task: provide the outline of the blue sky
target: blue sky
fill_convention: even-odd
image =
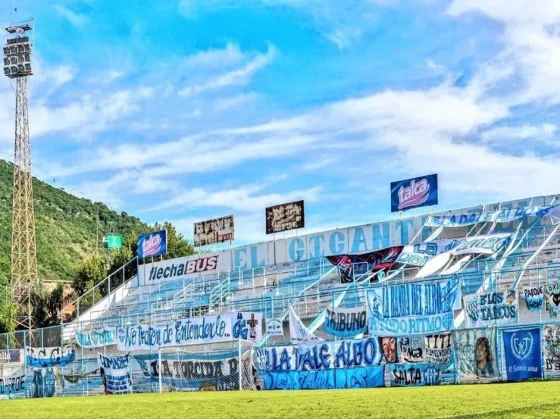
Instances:
[[[34,174],[49,183],[138,216],[149,222],[171,220],[190,238],[194,221],[230,214],[236,215],[237,244],[264,240],[264,207],[279,203],[305,198],[308,232],[390,218],[389,182],[437,171],[440,177],[440,204],[437,210],[559,192],[560,143],[558,136],[560,93],[560,3],[556,0],[241,0],[81,0],[37,1],[13,0],[13,19],[35,18],[35,74],[30,82],[30,113]],[[11,159],[13,144],[13,92],[7,78],[0,85],[0,157]],[[9,7],[0,9],[4,21],[9,20]]]

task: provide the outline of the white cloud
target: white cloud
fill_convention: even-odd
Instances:
[[[242,86],[247,84],[255,73],[270,64],[277,54],[277,50],[274,46],[269,44],[266,53],[257,55],[243,66],[212,78],[202,83],[196,84],[186,87],[178,93],[183,96],[188,96],[201,93],[206,91],[219,89],[231,86]]]
[[[481,134],[481,140],[486,143],[496,144],[512,142],[519,140],[523,140],[532,139],[537,142],[547,142],[557,132],[558,127],[549,123],[546,123],[539,125],[503,126],[490,129]],[[558,145],[560,148],[560,142]]]
[[[230,42],[229,41],[223,49],[210,49],[199,52],[189,57],[185,61],[185,65],[188,67],[199,67],[208,68],[223,67],[229,65],[236,64],[247,58],[245,54],[240,50],[239,45]]]
[[[77,28],[82,28],[88,23],[89,19],[83,14],[74,12],[67,8],[59,4],[54,4],[53,8],[60,16],[66,20],[73,26]]]
[[[259,96],[255,93],[245,93],[247,94],[242,94],[226,97],[219,98],[215,100],[214,105],[214,109],[218,111],[223,111],[245,104],[254,100]]]

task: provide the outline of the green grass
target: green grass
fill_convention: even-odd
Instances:
[[[533,382],[514,384],[472,385],[407,388],[387,388],[362,390],[255,392],[213,392],[150,394],[126,396],[100,396],[44,399],[0,401],[0,415],[1,419],[22,418],[44,419],[49,418],[141,419],[174,418],[253,418],[270,417],[293,418],[432,418],[551,418],[560,413],[560,382]]]

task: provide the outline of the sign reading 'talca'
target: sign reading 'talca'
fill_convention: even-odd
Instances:
[[[167,242],[166,230],[140,235],[138,236],[137,245],[137,253],[139,260],[147,257],[153,257],[166,254],[167,250]]]
[[[391,184],[391,212],[396,212],[424,206],[438,205],[438,183],[437,174],[430,175],[414,178],[393,182]]]

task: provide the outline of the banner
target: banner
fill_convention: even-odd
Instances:
[[[419,207],[437,205],[438,203],[438,182],[437,173],[425,176],[419,177],[393,182],[390,183],[391,195],[391,212],[403,211]]]
[[[17,375],[13,375],[6,377],[0,377],[0,395],[8,395],[18,393],[25,391],[25,374],[19,374]]]
[[[53,397],[56,391],[57,384],[56,375],[52,366],[51,367],[41,368],[33,368],[33,376],[30,384],[29,385],[29,390],[31,398],[38,398]]]
[[[180,352],[161,352],[161,371],[159,365],[158,354],[151,354],[134,356],[141,368],[144,376],[158,382],[161,373],[162,385],[166,391],[226,391],[239,389],[239,355],[237,350],[223,351],[218,350],[207,354],[199,354]]]
[[[266,234],[271,234],[294,229],[305,228],[305,223],[304,200],[294,202],[277,205],[278,206],[267,207],[265,211],[266,229]]]
[[[121,327],[117,328],[117,350],[122,351],[156,350],[162,347],[229,341],[237,339],[249,340],[255,342],[259,341],[262,337],[262,313],[233,312],[194,318],[179,319],[174,322],[160,326],[140,325]]]
[[[283,323],[281,320],[277,319],[267,319],[266,324],[266,334],[270,336],[283,336]]]
[[[548,282],[545,288],[546,308],[548,312],[550,317],[555,318],[560,317],[560,281],[556,280],[554,281]]]
[[[460,376],[462,382],[482,382],[497,381],[498,377],[498,373],[496,357],[496,328],[459,330],[453,332],[453,336],[457,358],[457,370]]]
[[[4,362],[7,363],[20,363],[21,361],[21,350],[19,349],[0,349],[0,363]]]
[[[430,364],[389,364],[388,368],[391,374],[391,387],[395,387],[437,385],[441,383],[441,378],[440,371],[437,366]]]
[[[101,377],[105,392],[105,394],[123,394],[131,392],[132,388],[132,383],[128,369],[128,359],[129,355],[114,357],[105,356],[101,354],[98,354],[98,363]]]
[[[323,341],[323,339],[319,338],[309,331],[307,327],[303,324],[299,317],[295,312],[291,304],[288,305],[289,321],[290,335],[292,343],[300,343],[318,341]]]
[[[464,306],[467,316],[467,326],[473,328],[478,327],[485,327],[493,325],[502,325],[516,322],[518,317],[518,305],[517,294],[515,290],[506,291],[493,291],[482,294],[474,294],[463,297]]]
[[[372,288],[367,291],[369,322],[369,334],[373,336],[403,336],[432,333],[437,333],[451,330],[453,326],[453,311],[461,308],[461,292],[458,278],[453,278],[448,280],[429,283],[409,283]]]
[[[381,357],[377,340],[373,338],[352,340],[343,340],[310,344],[302,344],[295,346],[266,347],[255,350],[255,366],[263,378],[264,390],[287,389],[297,390],[304,389],[334,389],[382,387],[384,383],[384,367],[379,365]]]
[[[149,257],[154,257],[166,254],[167,252],[167,234],[166,230],[161,230],[161,231],[139,235],[137,239],[137,255],[138,259],[143,259]]]
[[[404,246],[395,246],[387,248],[381,249],[377,251],[359,254],[351,254],[331,256],[326,256],[330,263],[337,266],[340,274],[342,283],[348,283],[353,281],[354,276],[361,275],[368,273],[384,272],[390,270],[397,260]]]
[[[225,242],[230,242],[234,240],[234,219],[233,215],[227,216],[200,222],[194,222],[194,246],[198,247]]]
[[[546,377],[556,376],[560,376],[560,324],[548,324],[543,326],[543,352]]]
[[[452,363],[452,333],[443,333],[441,334],[427,335],[424,337],[425,353],[425,359],[427,363],[447,366]]]
[[[518,381],[542,377],[541,354],[541,343],[540,328],[536,328],[519,330],[515,331],[503,331],[503,339],[507,377],[507,381]]]
[[[399,361],[398,357],[397,338],[392,336],[386,337],[379,337],[378,339],[382,354],[382,357],[385,363],[395,363]]]
[[[100,330],[84,331],[76,331],[76,338],[79,345],[83,348],[94,348],[106,346],[110,345],[114,345],[117,343],[116,334],[116,328],[105,328]]]
[[[528,311],[533,312],[538,312],[542,310],[544,297],[543,290],[543,286],[534,286],[532,287],[526,287],[523,289],[523,293],[526,305]]]
[[[341,337],[352,337],[365,332],[367,325],[367,308],[365,306],[352,308],[327,307],[324,328],[326,332],[334,336]]]
[[[407,363],[419,363],[424,362],[425,358],[425,344],[423,336],[413,336],[411,337],[405,337],[399,338],[399,358],[402,362]]]
[[[478,223],[504,223],[519,220],[531,216],[540,217],[548,215],[554,212],[558,206],[552,206],[530,206],[524,207],[506,208],[493,211],[481,212],[474,212],[462,214],[436,215],[429,216],[425,224],[426,227],[458,227],[471,226]]]
[[[41,348],[25,347],[26,357],[26,365],[29,366],[39,368],[46,368],[59,365],[62,366],[66,366],[75,360],[76,356],[75,349],[71,346],[66,346],[62,347],[49,347]]]

